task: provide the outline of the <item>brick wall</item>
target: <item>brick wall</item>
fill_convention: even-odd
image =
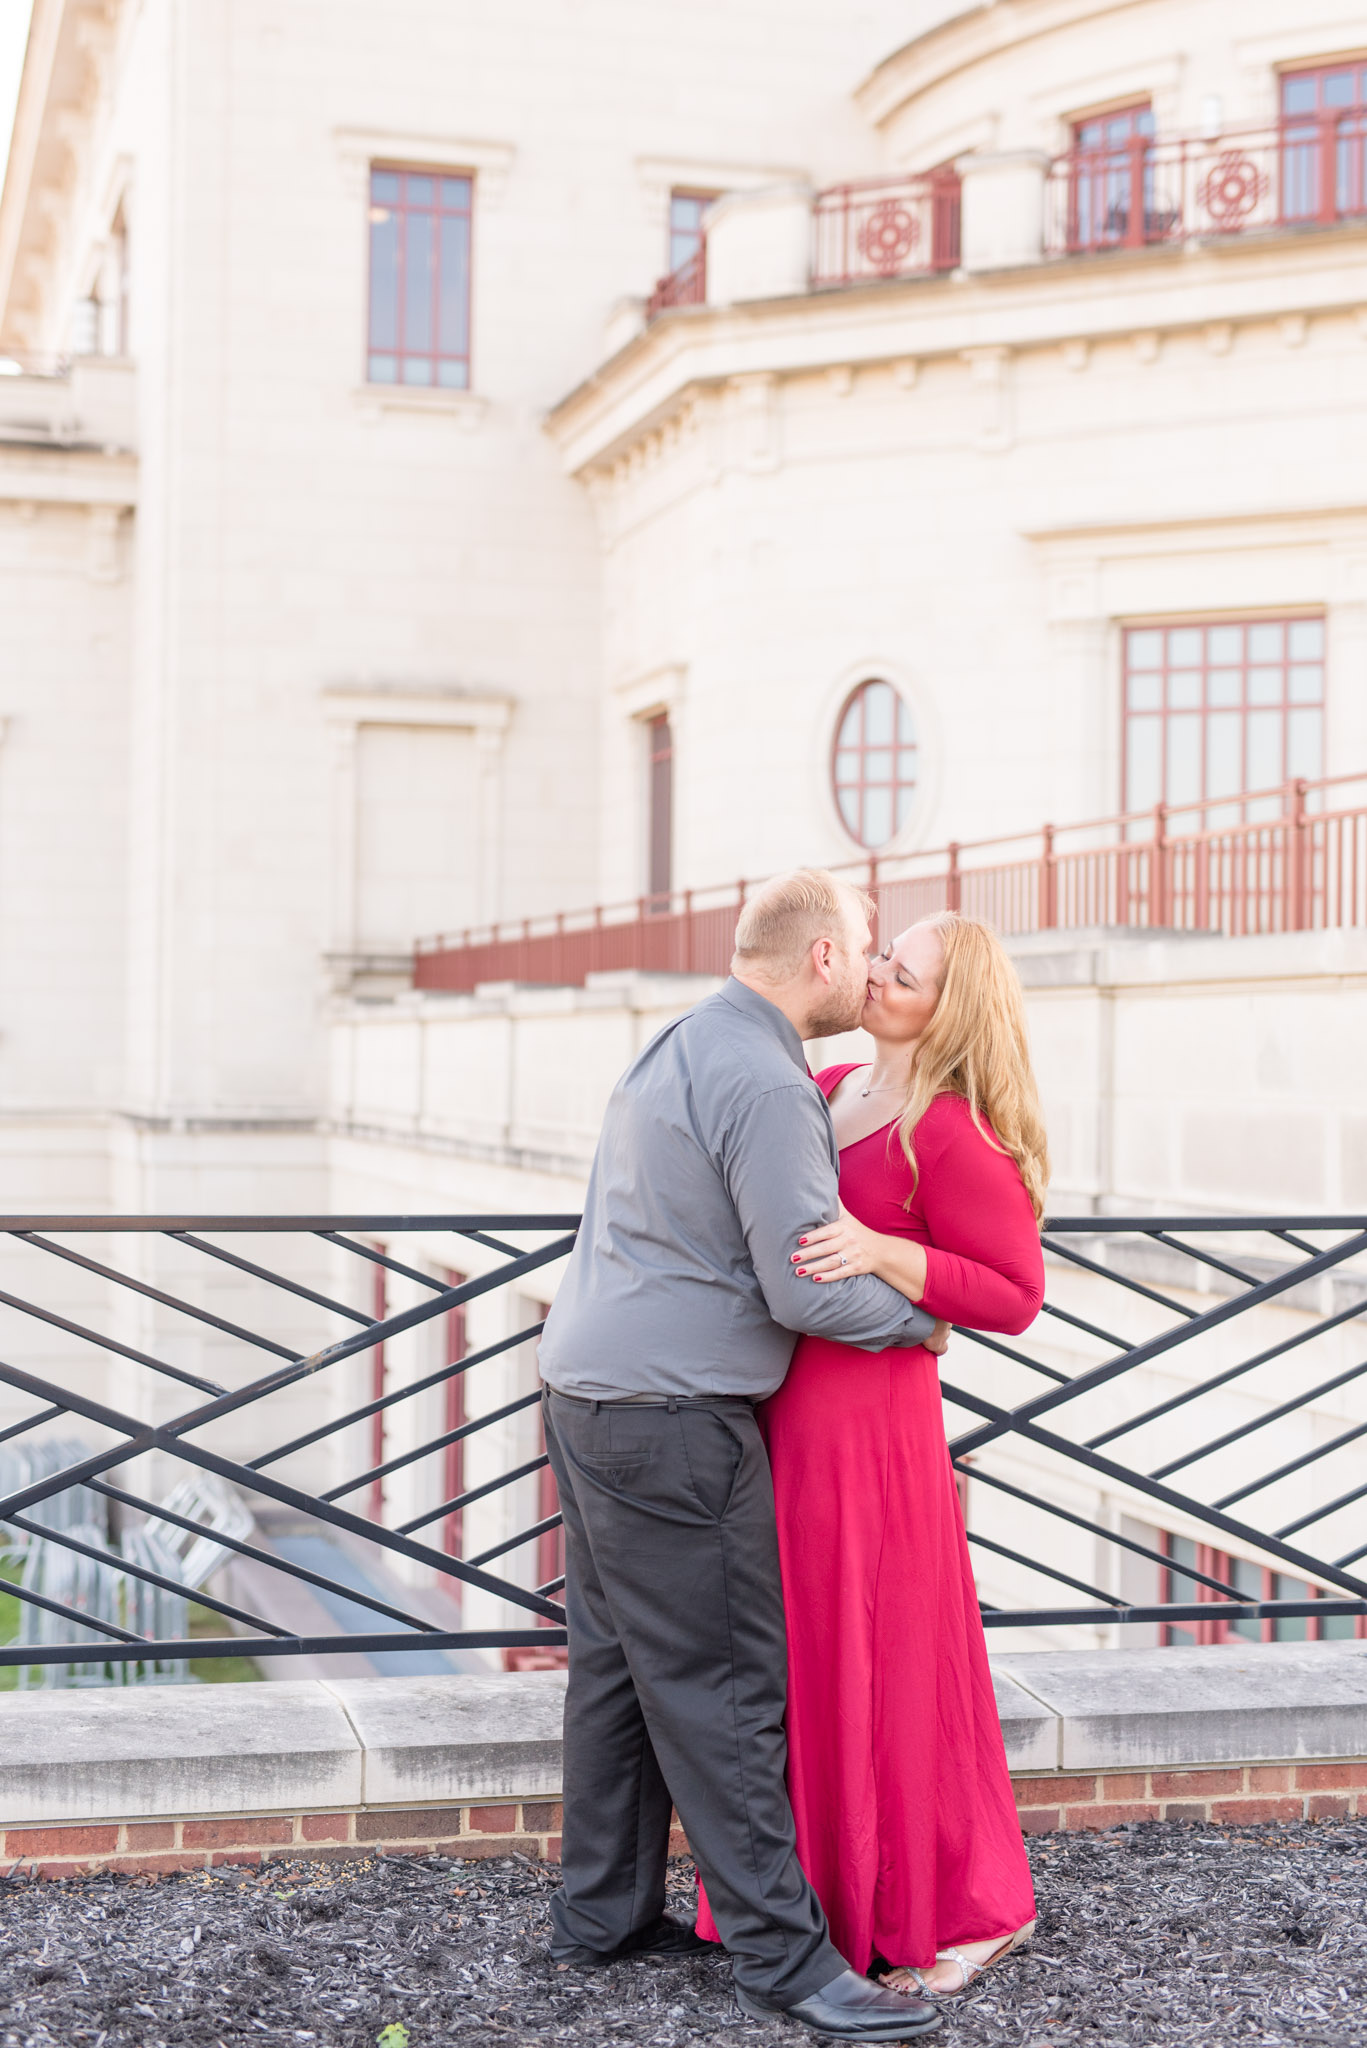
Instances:
[[[1173,1819],[1232,1824],[1367,1815],[1367,1759],[1342,1762],[1256,1764],[1174,1770],[1152,1769],[1094,1774],[1018,1776],[1013,1781],[1022,1828],[1026,1835],[1062,1829],[1102,1829],[1138,1820]]]
[[[323,1860],[383,1855],[442,1855],[470,1860],[513,1854],[545,1861],[559,1860],[561,1805],[543,1799],[421,1808],[399,1807],[316,1813],[84,1823],[66,1826],[8,1827],[0,1851],[6,1865],[29,1865],[45,1878],[60,1879],[98,1868],[133,1874],[156,1874],[295,1858]],[[1013,1782],[1023,1831],[1028,1835],[1062,1829],[1103,1829],[1129,1822],[1166,1818],[1230,1824],[1367,1815],[1367,1759],[1344,1762],[1264,1764],[1197,1769],[1017,1776]],[[677,1827],[671,1836],[671,1854],[687,1854],[685,1835]]]
[[[133,1874],[157,1874],[295,1858],[322,1860],[383,1855],[442,1855],[470,1860],[513,1854],[551,1862],[559,1860],[561,1817],[560,1803],[546,1799],[424,1808],[406,1807],[303,1814],[99,1822],[65,1826],[10,1827],[4,1831],[2,1854],[6,1864],[30,1864],[44,1877],[60,1879],[98,1868]],[[671,1854],[688,1853],[681,1830],[671,1835]]]

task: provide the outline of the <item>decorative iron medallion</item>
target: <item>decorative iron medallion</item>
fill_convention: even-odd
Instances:
[[[1217,229],[1229,232],[1240,230],[1267,191],[1268,179],[1246,154],[1230,149],[1218,157],[1202,184],[1199,195],[1201,204]]]
[[[920,239],[920,223],[906,201],[894,198],[884,198],[869,211],[858,232],[857,245],[860,254],[880,276],[890,276],[897,272]]]

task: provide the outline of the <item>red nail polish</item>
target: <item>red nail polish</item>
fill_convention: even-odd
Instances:
[[[798,1267],[798,1277],[805,1277],[807,1269]]]
[[[808,1243],[808,1239],[806,1237],[802,1237],[799,1241],[800,1245],[804,1246]]]

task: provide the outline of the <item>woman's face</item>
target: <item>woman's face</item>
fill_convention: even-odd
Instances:
[[[878,1039],[894,1044],[913,1044],[927,1028],[939,1000],[944,961],[941,937],[933,926],[918,924],[907,929],[869,962],[869,988],[862,1019],[864,1028]]]

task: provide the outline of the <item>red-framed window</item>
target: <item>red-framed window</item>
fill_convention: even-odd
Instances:
[[[1323,772],[1325,680],[1325,620],[1318,616],[1131,625],[1124,632],[1125,810],[1138,813],[1161,802],[1173,809],[1231,799],[1228,813],[1206,812],[1211,827],[1254,817],[1256,807],[1236,801],[1250,790],[1271,789],[1297,777],[1315,778]]]
[[[1161,230],[1154,203],[1154,173],[1149,146],[1156,132],[1151,103],[1143,98],[1125,106],[1077,119],[1072,124],[1072,171],[1069,194],[1069,248],[1076,250],[1111,247],[1154,238]]]
[[[459,1304],[448,1310],[443,1320],[444,1362],[447,1366],[459,1363],[467,1356],[466,1304]],[[465,1488],[465,1439],[444,1446],[442,1461],[442,1501],[459,1497]],[[464,1373],[450,1375],[443,1385],[443,1436],[467,1422]],[[443,1519],[442,1546],[447,1555],[461,1556],[462,1530],[462,1511],[457,1510]],[[467,1276],[447,1269],[444,1275],[446,1285],[453,1288],[462,1285]]]
[[[687,188],[674,188],[670,195],[668,230],[667,274],[673,274],[700,253],[704,242],[703,219],[706,211],[720,195],[715,191]]]
[[[1163,1531],[1158,1545],[1168,1562],[1161,1571],[1161,1604],[1209,1604],[1229,1598],[1188,1575],[1192,1570],[1205,1573],[1252,1601],[1310,1601],[1335,1597],[1331,1591],[1183,1537]],[[1287,1616],[1230,1620],[1226,1617],[1159,1625],[1161,1646],[1193,1646],[1244,1642],[1280,1642],[1367,1639],[1367,1616],[1328,1615],[1322,1618]]]
[[[667,912],[671,904],[673,832],[673,738],[668,714],[660,713],[647,720],[647,816],[648,908],[653,912]]]
[[[1332,63],[1280,73],[1281,153],[1281,210],[1284,220],[1333,220],[1367,212],[1367,54]]]
[[[847,698],[837,721],[832,757],[832,785],[840,816],[852,839],[874,850],[890,842],[910,817],[917,789],[919,752],[915,725],[909,706],[888,681],[874,677],[858,685]]]
[[[386,1462],[387,1410],[380,1409],[370,1417],[370,1446],[369,1467],[374,1468]],[[385,1396],[387,1375],[385,1346],[382,1341],[365,1354],[370,1360],[370,1401],[380,1400]],[[375,1264],[371,1268],[371,1291],[370,1312],[375,1321],[383,1321],[387,1312],[387,1273],[384,1267]],[[367,1499],[366,1513],[371,1519],[382,1521],[384,1508],[384,1480],[377,1478],[371,1481]]]
[[[370,260],[367,359],[368,382],[454,389],[470,387],[471,250],[473,182],[470,176],[376,165],[371,167],[369,218]]]

